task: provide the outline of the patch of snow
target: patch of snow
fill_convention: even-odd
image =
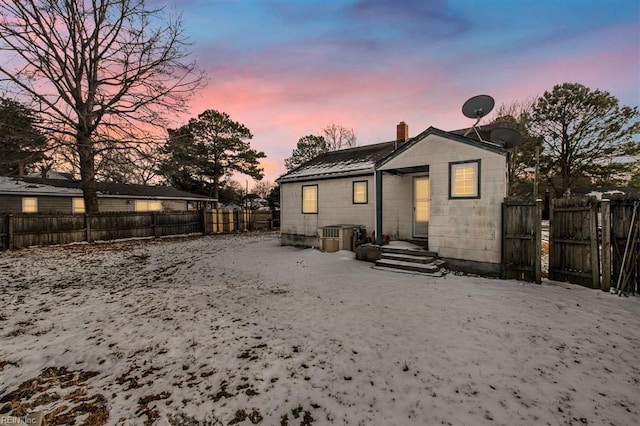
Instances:
[[[640,417],[640,370],[636,367],[640,344],[640,297],[623,298],[573,285],[549,281],[539,285],[449,274],[441,278],[374,270],[369,263],[355,261],[351,252],[322,253],[316,250],[280,246],[277,234],[242,234],[34,248],[0,253],[0,400],[17,391],[22,383],[31,384],[47,367],[89,372],[71,388],[108,404],[108,425],[153,423],[164,425],[177,418],[220,424],[301,424],[304,418],[318,424],[424,425],[429,424],[602,424],[635,425]],[[69,401],[47,399],[30,409],[54,410]],[[71,396],[71,390],[54,386],[48,391]],[[0,404],[0,412],[11,410],[12,403]],[[27,403],[25,395],[14,404]]]

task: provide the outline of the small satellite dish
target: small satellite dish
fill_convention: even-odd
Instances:
[[[478,95],[469,99],[463,104],[462,111],[465,116],[469,118],[479,119],[485,116],[490,113],[493,108],[495,104],[494,100],[491,96],[487,95]]]
[[[483,117],[490,113],[494,106],[495,102],[491,96],[487,95],[478,95],[469,99],[463,104],[462,111],[465,116],[469,118],[475,118],[476,122],[464,134],[465,137],[473,130],[476,134],[479,140],[483,141],[476,127]]]
[[[490,136],[491,141],[501,145],[507,149],[512,148],[519,145],[522,141],[522,136],[519,131],[512,128],[502,127],[498,127],[491,131]]]

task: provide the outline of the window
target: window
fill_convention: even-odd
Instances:
[[[353,181],[353,204],[368,204],[368,181]]]
[[[26,197],[22,197],[22,212],[29,213],[34,213],[38,212],[38,202],[37,198]]]
[[[82,198],[72,198],[72,213],[75,213],[80,214],[85,213],[85,208],[84,199]]]
[[[463,162],[450,163],[450,198],[480,198],[480,160]]]
[[[317,185],[302,185],[302,214],[318,214],[317,193],[318,189]]]
[[[145,212],[162,211],[162,205],[161,201],[151,200],[135,200],[135,212]]]

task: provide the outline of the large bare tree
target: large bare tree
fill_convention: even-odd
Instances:
[[[322,129],[323,135],[329,151],[334,151],[342,149],[355,147],[356,143],[357,137],[353,129],[349,129],[341,125],[331,124]]]
[[[104,145],[113,150],[113,141],[123,145],[136,144],[151,134],[152,126],[166,127],[166,113],[183,111],[190,94],[204,83],[204,77],[189,59],[188,45],[180,19],[165,20],[161,9],[147,9],[144,0],[0,0],[0,50],[3,59],[0,63],[0,81],[6,90],[13,90],[17,98],[29,98],[37,105],[49,131],[54,131],[59,144],[69,143],[77,153],[87,212],[98,212],[95,184],[95,159]]]

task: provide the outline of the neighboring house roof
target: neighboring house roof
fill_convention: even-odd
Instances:
[[[0,177],[0,194],[11,195],[37,195],[60,196],[82,196],[81,182],[76,180],[54,179],[46,179],[30,177],[17,178],[7,177]],[[138,198],[171,199],[198,201],[215,201],[215,199],[200,195],[178,190],[172,187],[160,186],[152,186],[107,182],[96,182],[96,188],[99,197],[124,198]]]
[[[500,145],[487,141],[489,129],[479,132],[483,140],[478,140],[477,136],[473,130],[466,137],[462,136],[467,129],[458,130],[453,132],[447,132],[430,126],[428,129],[405,142],[397,141],[386,142],[324,153],[305,163],[280,177],[277,182],[286,182],[349,176],[373,173],[376,168],[408,149],[426,137],[432,134],[491,151],[504,154],[506,151]]]

